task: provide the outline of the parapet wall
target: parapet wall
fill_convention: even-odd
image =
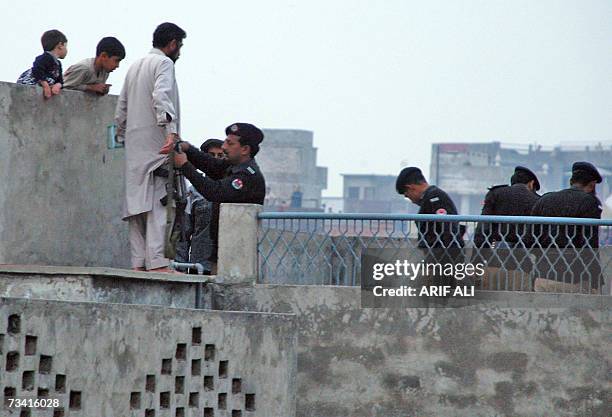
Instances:
[[[297,339],[293,317],[287,315],[219,312],[128,305],[47,301],[0,298],[0,392],[3,398],[0,408],[2,417],[30,415],[88,417],[135,416],[276,417],[290,417],[295,415],[295,347]],[[52,401],[51,406],[37,411],[11,403],[10,399]]]
[[[352,416],[397,417],[414,416],[425,417],[556,416],[608,416],[611,396],[609,372],[612,355],[609,347],[611,298],[607,296],[505,292],[495,294],[497,300],[485,305],[462,308],[360,309],[360,288],[321,286],[284,286],[260,285],[252,287],[226,287],[215,299],[216,309],[294,313],[299,327],[297,417],[341,417]],[[564,307],[542,308],[537,306],[554,304]]]
[[[0,82],[0,175],[3,179],[0,184],[0,263],[124,267],[129,266],[129,248],[127,238],[127,225],[120,220],[123,195],[124,150],[107,150],[107,126],[112,124],[116,100],[115,96],[100,97],[76,91],[65,91],[49,100],[43,100],[41,88]]]

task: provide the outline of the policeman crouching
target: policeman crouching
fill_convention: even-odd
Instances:
[[[254,125],[247,123],[234,123],[226,128],[225,132],[227,136],[222,146],[226,159],[218,159],[183,141],[176,143],[180,152],[175,152],[174,163],[202,196],[213,204],[213,210],[211,222],[211,236],[214,248],[210,260],[216,264],[217,259],[219,212],[220,203],[243,203],[263,205],[266,190],[264,177],[254,158],[264,137],[263,132]],[[202,171],[208,176],[203,176],[197,169]]]

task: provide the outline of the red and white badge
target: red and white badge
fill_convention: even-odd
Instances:
[[[436,210],[436,214],[445,215],[447,214],[447,210],[443,208],[438,208],[440,209]]]
[[[243,187],[243,181],[238,178],[237,178],[233,180],[231,184],[234,189],[239,190]]]

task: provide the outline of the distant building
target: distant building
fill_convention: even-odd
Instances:
[[[396,176],[388,175],[343,174],[343,186],[344,212],[349,213],[412,213],[416,212],[415,206],[407,202],[405,198],[397,193],[395,188]]]
[[[317,166],[317,148],[313,148],[313,132],[304,130],[284,129],[264,129],[265,138],[256,159],[265,177],[267,187],[265,205],[265,209],[272,211],[321,211],[321,193],[327,186],[327,168]]]
[[[509,183],[509,179],[516,165],[525,165],[537,174],[541,185],[541,193],[567,188],[573,162],[578,161],[588,161],[596,165],[605,181],[597,187],[598,196],[603,203],[610,196],[612,183],[612,144],[597,144],[593,146],[581,145],[564,145],[552,147],[546,147],[534,145],[511,145],[497,142],[487,143],[438,143],[432,145],[432,156],[430,168],[430,183],[438,185],[448,193],[455,202],[460,214],[479,214],[487,188],[493,185]]]
[[[322,197],[321,202],[321,206],[322,210],[326,213],[344,213],[344,197]]]

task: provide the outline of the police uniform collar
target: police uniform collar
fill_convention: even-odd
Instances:
[[[417,204],[420,206],[425,199],[426,199],[428,195],[437,189],[438,188],[434,185],[429,185],[429,186],[423,193],[420,199]]]
[[[250,160],[240,163],[241,164],[231,166],[230,170],[232,173],[236,173],[247,169],[249,167],[253,165],[251,164],[255,161],[252,159],[248,159]]]

